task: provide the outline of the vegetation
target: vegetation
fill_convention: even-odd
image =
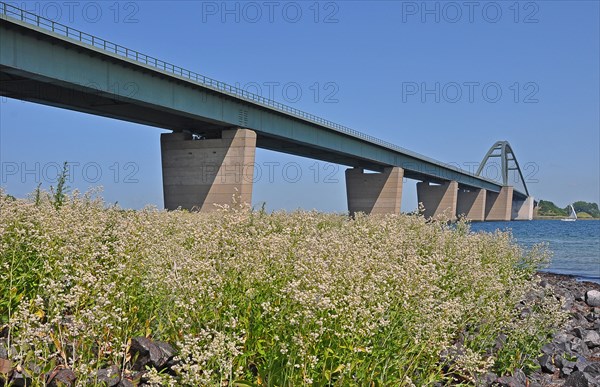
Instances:
[[[563,209],[560,208],[550,201],[540,200],[538,206],[538,216],[555,217],[565,217],[569,215],[570,211],[568,206]],[[578,201],[572,204],[579,218],[600,218],[600,211],[597,203],[590,203],[582,201]]]
[[[578,201],[572,204],[577,213],[583,212],[589,214],[591,217],[596,218],[600,218],[600,210],[597,203],[590,203],[582,201]]]
[[[567,216],[568,212],[558,207],[551,201],[540,200],[538,206],[538,216]]]
[[[172,343],[177,347],[179,363],[176,374],[151,374],[153,382],[168,385],[320,386],[377,385],[429,385],[435,382],[473,384],[477,375],[490,370],[507,374],[518,368],[530,370],[553,327],[563,318],[556,298],[547,293],[533,300],[525,295],[535,286],[537,269],[548,257],[541,247],[524,254],[507,233],[471,233],[466,222],[452,226],[443,221],[428,221],[418,216],[349,217],[312,212],[270,213],[243,208],[223,208],[211,214],[156,210],[126,211],[106,204],[91,193],[83,195],[56,190],[53,195],[40,190],[29,200],[15,200],[0,191],[0,319],[16,352],[8,351],[12,361],[36,377],[33,383],[44,384],[38,375],[62,366],[74,370],[81,386],[94,371],[112,364],[124,370],[132,366],[127,354],[130,338],[141,335]]]

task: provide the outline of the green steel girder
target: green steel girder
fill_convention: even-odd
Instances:
[[[519,173],[526,195],[529,196],[527,185],[513,150],[508,141],[497,141],[489,150],[484,157],[476,173],[479,176],[482,172],[489,159],[499,157],[501,161],[501,167],[503,183],[504,187],[508,185],[509,175],[508,176],[510,170],[515,170]],[[509,161],[514,162],[514,166],[509,166]]]
[[[231,94],[158,69],[24,22],[0,15],[0,94],[6,96],[177,131],[184,130],[211,136],[225,128],[242,127],[257,131],[257,146],[263,148],[381,172],[385,167],[396,166],[405,168],[405,177],[436,182],[455,180],[462,186],[485,189],[498,192],[503,184],[453,167],[407,150],[395,149],[375,142],[361,134],[345,133],[330,127]],[[525,194],[515,191],[516,197],[525,197]]]

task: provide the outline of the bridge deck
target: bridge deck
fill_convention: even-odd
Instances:
[[[501,183],[472,174],[452,166],[346,127],[179,67],[0,2],[0,95],[178,131],[185,130],[211,138],[224,128],[241,127],[256,130],[258,147],[381,172],[387,166],[399,166],[405,169],[405,177],[436,182],[455,180],[462,186],[481,188],[497,192],[503,187]],[[515,190],[515,197],[524,198],[525,194]]]

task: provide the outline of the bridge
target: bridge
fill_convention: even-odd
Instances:
[[[463,215],[474,221],[532,219],[534,203],[523,180],[523,192],[509,185],[506,177],[511,169],[521,172],[510,145],[505,142],[496,143],[485,157],[482,166],[491,158],[501,157],[503,183],[480,176],[482,171],[471,173],[357,131],[122,46],[20,9],[0,1],[0,95],[4,96],[171,130],[161,136],[161,145],[164,203],[166,209],[184,208],[210,212],[218,204],[229,204],[234,196],[245,202],[251,202],[255,151],[257,147],[348,166],[345,177],[349,213],[399,213],[404,177],[416,180],[418,201],[423,204],[427,218],[447,213],[453,216]]]

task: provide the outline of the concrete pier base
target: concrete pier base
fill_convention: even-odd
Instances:
[[[506,186],[501,189],[499,193],[488,191],[486,195],[486,212],[485,221],[511,221],[512,209],[513,187]]]
[[[402,188],[404,169],[397,167],[390,167],[385,169],[383,173],[364,173],[364,170],[359,168],[346,169],[346,181],[348,208],[350,215],[360,212],[368,214],[399,214],[401,207]]]
[[[458,193],[456,214],[460,217],[462,216],[471,221],[485,221],[486,199],[486,195],[487,191],[484,189],[459,189]]]
[[[512,220],[533,220],[534,204],[534,196],[530,196],[523,200],[514,200],[512,204],[512,214],[511,216]]]
[[[223,130],[221,138],[215,139],[193,140],[191,134],[181,133],[170,133],[161,135],[161,146],[164,204],[165,208],[171,210],[181,208],[190,210],[197,209],[203,212],[213,211],[218,208],[214,204],[225,205],[230,205],[234,203],[251,203],[256,143],[256,132],[245,129]]]
[[[421,182],[417,183],[417,192],[418,202],[423,204],[424,208],[424,211],[423,215],[427,218],[435,217],[445,213],[452,219],[456,218],[458,191],[458,183],[455,181],[451,181],[440,185],[432,185],[428,182]]]

